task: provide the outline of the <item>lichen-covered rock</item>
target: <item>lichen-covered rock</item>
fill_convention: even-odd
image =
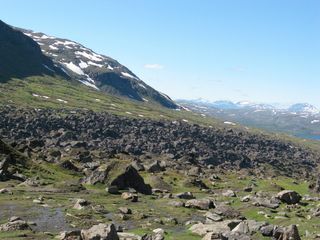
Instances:
[[[113,224],[107,225],[109,224],[101,224],[103,223],[96,225],[93,226],[89,229],[85,230],[81,230],[81,236],[82,240],[119,240],[119,237],[116,230],[115,226]]]

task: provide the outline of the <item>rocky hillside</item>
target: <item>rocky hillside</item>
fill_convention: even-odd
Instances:
[[[60,68],[55,65],[51,59],[43,54],[38,44],[30,38],[26,36],[21,32],[13,29],[13,28],[1,21],[0,22],[0,83],[5,82],[12,78],[24,78],[33,75],[58,75],[63,77],[68,78],[68,77]]]
[[[284,174],[292,176],[296,174],[300,176],[313,173],[319,161],[319,156],[307,150],[295,145],[260,135],[250,134],[246,132],[229,129],[224,130],[212,128],[206,128],[178,121],[157,121],[145,119],[136,119],[116,116],[104,113],[97,113],[90,111],[44,110],[36,110],[30,111],[18,110],[7,106],[1,110],[0,120],[0,132],[1,136],[27,154],[34,154],[33,149],[38,149],[36,152],[39,157],[43,156],[45,161],[52,161],[51,152],[54,148],[61,156],[69,156],[70,146],[79,148],[77,154],[71,156],[80,158],[85,151],[85,158],[93,161],[92,153],[96,151],[103,152],[105,156],[110,157],[118,153],[125,153],[136,156],[142,156],[147,154],[166,155],[170,160],[170,164],[176,165],[176,167],[187,166],[194,164],[206,167],[210,166],[214,167],[218,166],[225,169],[232,169],[249,168],[262,173],[269,167]]]
[[[47,34],[16,28],[27,36],[33,39],[41,47],[42,53],[52,60],[52,61],[72,79],[74,79],[88,86],[112,95],[122,96],[134,100],[147,102],[149,101],[157,103],[168,108],[178,108],[178,106],[166,95],[157,91],[145,83],[130,70],[115,60],[104,55],[96,53],[90,49],[80,44],[70,40],[45,35]]]

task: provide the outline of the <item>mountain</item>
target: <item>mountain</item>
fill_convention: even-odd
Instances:
[[[223,120],[225,124],[234,125],[237,123],[251,127],[259,128],[274,132],[282,132],[293,135],[298,137],[314,139],[320,140],[320,113],[318,109],[310,104],[302,103],[295,104],[286,108],[281,108],[268,104],[248,102],[239,102],[235,103],[227,101],[217,101],[213,102],[193,100],[178,100],[177,102],[183,106],[191,110],[201,114],[211,116]]]
[[[14,29],[0,20],[0,82],[5,82],[12,78],[22,78],[33,75],[59,75],[63,77],[68,78],[68,76],[58,67],[57,67],[49,57],[43,54],[38,44],[30,38],[26,36],[21,32]]]
[[[145,83],[131,71],[127,68],[111,58],[94,52],[90,49],[70,40],[52,37],[44,34],[18,28],[12,27],[1,21],[0,22],[0,82],[7,82],[14,78],[22,79],[33,76],[47,76],[56,77],[73,82],[77,81],[98,91],[117,96],[125,97],[129,99],[144,102],[156,103],[168,108],[175,109],[179,106],[166,95],[157,91]]]
[[[115,60],[105,55],[99,54],[84,46],[71,40],[49,36],[43,33],[17,28],[15,29],[23,32],[25,36],[32,38],[40,47],[43,54],[55,64],[55,66],[59,67],[59,71],[65,72],[70,78],[78,81],[96,90],[110,94],[125,97],[134,100],[147,102],[149,101],[157,103],[168,108],[178,108],[178,106],[166,95],[157,91],[145,83],[130,70]],[[49,70],[55,71],[50,64]]]
[[[310,104],[306,103],[298,103],[293,105],[288,108],[288,111],[293,112],[299,113],[314,114],[319,114],[320,112],[320,110],[318,109],[314,106]]]

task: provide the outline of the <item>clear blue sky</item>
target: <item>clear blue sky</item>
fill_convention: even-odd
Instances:
[[[77,41],[98,52],[112,57],[128,67],[148,84],[174,98],[195,98],[241,100],[248,100],[262,102],[308,102],[320,107],[320,0],[153,0],[20,0],[1,0],[0,15],[2,20],[12,25],[43,32],[55,36],[67,38]]]

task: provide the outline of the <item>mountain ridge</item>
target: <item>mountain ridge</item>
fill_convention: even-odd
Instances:
[[[154,101],[165,107],[172,108],[179,108],[169,96],[154,89],[141,80],[141,79],[130,70],[116,60],[108,56],[101,54],[99,54],[79,43],[68,39],[55,37],[47,35],[41,32],[35,32],[31,30],[27,30],[20,28],[16,28],[18,29],[38,43],[43,53],[48,57],[66,73],[72,78],[88,86],[109,94],[120,96],[139,101]]]
[[[240,124],[246,126],[258,128],[273,132],[281,132],[296,136],[296,137],[320,140],[320,111],[312,105],[303,103],[299,104],[294,104],[286,108],[280,108],[267,104],[259,104],[253,103],[241,104],[223,101],[209,102],[186,100],[177,100],[178,103],[195,112],[222,120],[226,124],[233,125]]]
[[[266,109],[271,109],[283,111],[298,112],[303,113],[318,114],[320,113],[320,109],[309,103],[293,103],[286,106],[283,105],[285,104],[277,103],[266,103],[260,102],[260,103],[248,101],[238,101],[222,100],[218,100],[212,101],[201,98],[197,98],[199,99],[178,99],[175,101],[182,102],[198,104],[197,103],[204,105],[207,105],[221,109],[236,109],[245,108]]]

